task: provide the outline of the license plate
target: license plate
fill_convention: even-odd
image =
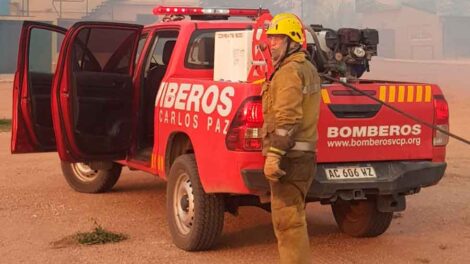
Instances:
[[[377,178],[375,171],[373,167],[340,167],[336,168],[325,168],[327,179],[332,180],[341,180],[358,179],[373,178]]]

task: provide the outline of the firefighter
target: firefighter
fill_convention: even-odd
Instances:
[[[264,173],[270,184],[272,218],[274,230],[277,240],[281,263],[311,263],[311,258],[306,220],[305,205],[306,195],[313,180],[316,169],[316,155],[317,129],[320,99],[320,78],[316,69],[310,61],[306,51],[301,48],[305,38],[302,23],[295,15],[284,13],[277,15],[273,18],[267,31],[273,64],[275,70],[270,79],[264,84],[262,97],[264,121],[263,128],[263,155],[265,156]]]

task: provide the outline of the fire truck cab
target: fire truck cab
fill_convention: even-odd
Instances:
[[[234,56],[235,48],[216,46],[216,34],[221,31],[231,37],[250,32],[254,42],[261,39],[260,26],[252,20],[225,20],[233,16],[256,18],[267,14],[268,10],[232,9],[209,9],[186,7],[158,7],[153,11],[158,15],[166,15],[164,21],[144,27],[138,25],[102,22],[80,22],[67,29],[47,24],[25,21],[22,31],[13,94],[12,153],[25,153],[57,151],[61,160],[62,171],[69,185],[79,192],[94,193],[109,191],[118,180],[123,166],[147,172],[167,180],[167,211],[170,230],[175,244],[185,250],[210,249],[222,232],[224,212],[236,213],[238,206],[251,205],[269,210],[269,204],[262,203],[259,197],[268,193],[269,187],[262,173],[264,159],[261,153],[262,106],[260,100],[262,77],[258,68],[270,66],[254,61],[264,52],[255,48],[237,49],[237,54],[250,52],[253,60],[247,70],[248,78],[241,81],[214,79],[215,49],[220,66],[225,49],[227,58]],[[435,131],[411,122],[337,84],[325,82],[323,86],[318,149],[318,173],[306,200],[332,204],[334,216],[341,230],[353,236],[379,236],[389,227],[394,211],[405,210],[405,195],[416,193],[423,187],[434,185],[442,178],[445,168],[445,139]],[[437,85],[383,81],[355,80],[355,84],[381,100],[396,104],[429,122],[445,126],[448,122],[447,104]],[[61,47],[56,65],[47,65],[48,59]]]

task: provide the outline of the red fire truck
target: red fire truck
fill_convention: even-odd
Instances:
[[[78,22],[67,30],[53,25],[26,21],[22,30],[13,94],[13,122],[11,144],[12,153],[58,152],[64,176],[70,186],[78,192],[95,193],[109,191],[118,180],[123,166],[150,173],[167,181],[167,217],[174,244],[185,250],[203,250],[211,247],[222,232],[225,212],[236,213],[239,206],[256,206],[269,210],[269,205],[259,198],[268,194],[269,186],[264,177],[261,134],[263,120],[260,94],[263,80],[271,69],[269,55],[263,47],[264,27],[270,16],[267,10],[233,9],[209,9],[189,7],[157,7],[153,13],[164,16],[161,22],[144,27],[138,25],[102,22]],[[389,227],[394,212],[405,210],[405,196],[419,192],[421,188],[437,184],[444,174],[447,136],[399,114],[368,98],[337,83],[324,81],[321,91],[322,100],[319,125],[318,170],[307,198],[308,202],[318,201],[330,205],[339,228],[345,233],[358,237],[380,236]],[[424,83],[366,80],[358,78],[367,69],[370,57],[376,54],[378,35],[369,30],[344,29],[335,31],[313,25],[306,27],[309,42],[304,43],[318,69],[355,86],[369,95],[444,129],[448,129],[448,113],[447,104],[438,86]],[[55,65],[49,65],[56,51],[60,51]],[[236,16],[245,18],[240,20],[232,20]]]

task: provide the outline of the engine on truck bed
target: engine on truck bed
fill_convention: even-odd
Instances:
[[[377,55],[377,46],[379,42],[379,35],[377,30],[373,29],[367,29],[341,28],[336,31],[332,29],[325,28],[321,25],[311,25],[307,29],[312,35],[314,44],[309,46],[309,50],[312,54],[312,60],[317,67],[319,72],[326,73],[336,76],[350,78],[360,78],[365,71],[369,71],[369,63],[372,57]]]

